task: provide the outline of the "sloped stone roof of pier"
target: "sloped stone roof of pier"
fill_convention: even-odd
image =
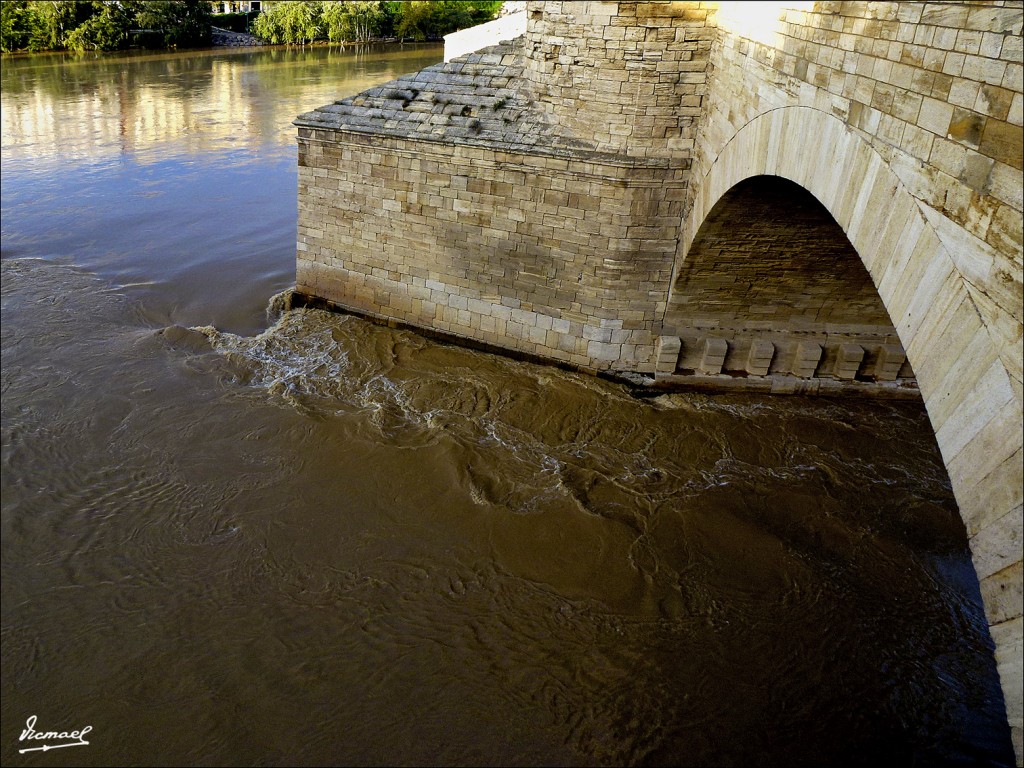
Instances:
[[[375,134],[420,140],[474,144],[513,151],[541,149],[554,154],[608,156],[594,151],[594,147],[563,133],[533,101],[521,81],[523,64],[516,41],[506,41],[497,45],[405,76],[301,115],[294,122],[296,126]]]

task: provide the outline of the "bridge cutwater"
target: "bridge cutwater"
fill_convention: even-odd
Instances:
[[[1022,753],[1022,104],[1022,2],[558,2],[529,1],[521,15],[498,26],[500,34],[523,33],[299,116],[297,298],[471,342],[595,371],[625,374],[650,385],[799,393],[855,392],[923,398],[965,523],[988,617],[1018,762]]]

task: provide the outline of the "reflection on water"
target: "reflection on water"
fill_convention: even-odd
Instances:
[[[382,47],[235,50],[128,56],[79,57],[56,55],[4,58],[1,95],[3,191],[0,226],[4,256],[28,255],[75,264],[134,289],[154,323],[213,324],[232,330],[253,331],[262,326],[266,297],[293,283],[296,233],[296,161],[294,115],[386,79],[436,63],[442,55],[437,44]]]
[[[437,62],[438,46],[406,45],[398,49],[380,46],[318,47],[302,50],[282,49],[169,53],[142,55],[110,55],[97,58],[57,54],[5,59],[3,77],[2,131],[5,161],[54,159],[59,162],[80,158],[99,160],[130,153],[150,162],[167,153],[201,153],[226,150],[245,144],[284,146],[294,145],[291,121],[299,112]]]
[[[962,524],[924,410],[913,404],[758,397],[673,395],[643,400],[606,381],[429,342],[415,334],[309,309],[266,315],[267,298],[290,285],[294,266],[294,152],[290,116],[364,86],[365,71],[332,86],[327,69],[349,67],[342,55],[321,50],[103,58],[62,64],[57,57],[14,59],[3,67],[2,456],[2,755],[4,765],[28,764],[17,738],[31,714],[48,730],[92,726],[89,746],[31,755],[32,764],[830,765],[1001,764],[1013,761],[989,641]],[[136,115],[130,144],[103,138],[122,68]],[[223,101],[207,127],[148,132],[175,103],[192,126],[215,91]],[[56,126],[92,98],[97,114],[58,139]],[[27,120],[28,105],[47,104],[53,119]],[[229,148],[238,118],[247,127],[240,147]],[[418,67],[399,49],[395,71]],[[214,88],[217,61],[231,69]]]

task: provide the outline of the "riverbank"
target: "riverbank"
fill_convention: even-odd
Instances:
[[[233,32],[229,30],[217,27],[212,27],[212,33],[211,42],[214,47],[236,47],[261,46],[266,43],[251,35],[246,33]]]
[[[265,42],[254,36],[246,33],[240,33],[225,29],[213,27],[213,31],[211,43],[213,47],[235,47],[258,46],[276,46],[300,45],[295,43],[282,43],[274,44]],[[380,45],[398,43],[417,43],[408,39],[404,41],[390,36],[389,38],[375,38],[365,41],[333,41],[319,40],[303,44],[303,47],[318,46],[326,46],[330,47],[360,45]]]

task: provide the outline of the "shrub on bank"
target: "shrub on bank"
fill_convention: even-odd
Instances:
[[[119,49],[148,40],[167,47],[205,46],[210,43],[211,19],[209,3],[204,0],[121,0],[117,2],[103,2],[99,0],[6,0],[0,4],[0,50],[7,52],[22,50],[37,51],[47,50],[106,51]]]
[[[448,33],[494,19],[501,7],[501,0],[416,0],[412,2],[387,2],[383,0],[301,0],[274,4],[260,14],[250,26],[250,33],[269,43],[303,44],[319,40],[357,42],[395,36],[405,39],[436,40]]]
[[[457,0],[415,0],[401,5],[395,31],[399,37],[417,40],[433,40],[442,38],[446,34],[492,20],[501,8],[502,2],[461,2]]]
[[[7,52],[17,50],[24,50],[28,48],[32,32],[32,21],[26,10],[27,3],[23,1],[11,0],[7,2],[0,2],[0,50]]]
[[[120,0],[111,3],[100,0],[3,0],[0,4],[0,50],[7,52],[22,50],[112,50],[134,46],[194,47],[210,45],[213,17],[207,0]],[[274,4],[258,14],[226,14],[216,17],[217,26],[241,32],[247,31],[269,43],[304,44],[319,40],[335,42],[360,42],[389,37],[418,40],[436,40],[453,31],[494,19],[502,4],[501,0],[415,0],[411,2],[392,2],[384,0],[299,0]]]
[[[136,17],[138,25],[145,29],[156,30],[162,33],[164,46],[169,48],[180,47],[202,47],[210,45],[212,33],[212,15],[209,3],[202,0],[147,0],[138,11]]]
[[[79,52],[90,50],[109,51],[127,47],[130,29],[132,28],[132,15],[129,9],[119,4],[111,4],[103,3],[83,21],[75,26],[60,37],[54,36],[50,39],[59,40],[60,47]]]
[[[322,3],[301,0],[294,2],[284,2],[276,4],[260,14],[251,25],[251,34],[264,41],[272,44],[291,43],[304,44],[322,38]]]
[[[363,42],[391,34],[391,18],[385,2],[347,2],[321,3],[325,36],[330,42],[349,41]]]

